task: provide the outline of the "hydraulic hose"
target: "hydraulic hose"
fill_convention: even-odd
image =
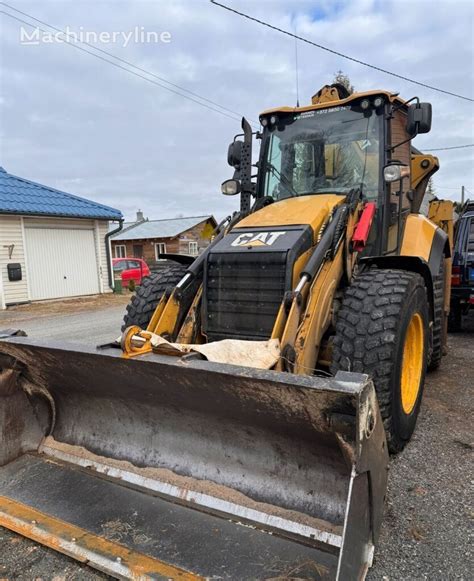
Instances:
[[[311,281],[315,277],[321,266],[328,252],[331,250],[336,232],[337,232],[340,220],[348,210],[346,204],[342,204],[337,209],[330,223],[327,227],[322,236],[320,241],[315,248],[300,275],[301,279],[305,278],[306,280]]]

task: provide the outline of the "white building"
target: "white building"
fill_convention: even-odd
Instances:
[[[120,211],[10,174],[0,167],[0,309],[11,305],[33,301],[96,294],[110,292],[113,285],[110,254],[109,221],[121,221],[123,217]]]

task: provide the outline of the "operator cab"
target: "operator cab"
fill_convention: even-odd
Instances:
[[[380,234],[376,235],[372,232],[366,252],[381,254],[398,253],[404,221],[409,212],[417,211],[411,180],[411,157],[410,142],[419,133],[429,132],[431,127],[431,104],[419,102],[417,97],[405,102],[395,94],[384,91],[374,91],[350,95],[338,84],[324,87],[312,98],[312,105],[298,108],[285,107],[269,110],[260,116],[262,131],[254,133],[247,121],[243,120],[244,141],[235,138],[229,149],[228,162],[235,169],[234,178],[221,184],[223,193],[229,195],[241,193],[241,213],[245,215],[269,204],[291,198],[324,194],[347,195],[357,189],[361,200],[375,203],[377,208],[373,230]],[[252,138],[254,134],[261,142],[256,181],[252,181]]]
[[[362,108],[360,103],[338,107],[327,108],[279,116],[273,115],[261,117],[261,122],[264,127],[259,188],[259,195],[272,197],[275,201],[293,196],[313,195],[323,193],[346,193],[354,188],[361,188],[368,199],[377,199],[379,189],[379,161],[383,154],[381,150],[383,125],[383,101],[380,97],[378,108],[372,107]],[[364,99],[363,104],[370,103]]]

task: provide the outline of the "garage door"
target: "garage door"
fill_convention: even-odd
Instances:
[[[28,277],[31,300],[37,300],[76,296],[99,293],[99,283],[94,231],[87,229],[71,229],[25,227],[25,237]]]

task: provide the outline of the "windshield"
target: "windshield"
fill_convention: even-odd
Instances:
[[[344,193],[354,187],[362,187],[364,196],[369,199],[376,199],[378,195],[379,177],[379,149],[381,118],[374,110],[362,111],[359,106],[322,109],[284,117],[274,126],[267,126],[264,136],[263,182],[262,180],[263,195],[278,200],[293,196],[323,193]]]

